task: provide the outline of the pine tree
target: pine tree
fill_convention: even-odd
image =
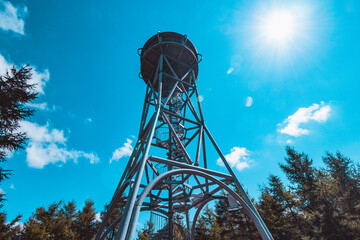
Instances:
[[[0,77],[0,163],[5,162],[7,153],[21,149],[23,149],[26,137],[26,134],[18,131],[19,127],[19,121],[32,115],[33,111],[23,105],[32,101],[37,97],[37,93],[33,92],[35,85],[29,84],[29,80],[31,79],[31,67],[25,66],[18,70],[13,66],[8,73]],[[15,224],[21,219],[20,215],[8,223],[6,221],[6,213],[0,211],[0,239],[15,239],[18,231],[20,230],[18,225]],[[3,169],[0,165],[0,183],[11,175],[11,171]],[[5,199],[5,194],[0,193],[0,210],[2,207],[2,203]]]
[[[204,240],[222,239],[220,237],[221,230],[216,221],[216,216],[211,208],[207,206],[204,207],[203,213],[198,220],[195,230],[195,239]]]
[[[286,149],[287,157],[285,158],[286,164],[280,164],[281,169],[284,171],[287,177],[294,186],[294,189],[300,197],[304,207],[308,207],[311,208],[316,205],[316,198],[315,194],[316,190],[316,169],[312,166],[313,160],[309,159],[308,155],[304,153],[298,153],[291,147],[287,146]]]
[[[21,216],[20,215],[10,222],[6,222],[6,213],[2,213],[4,212],[0,213],[0,239],[7,240],[12,240],[19,239],[19,237],[21,229],[18,223],[18,222],[21,218]]]
[[[151,236],[154,232],[154,224],[152,222],[148,221],[147,221],[144,227],[139,231],[137,231],[138,233],[138,238],[136,239],[141,240],[149,240]]]
[[[62,205],[62,201],[60,201],[50,205],[47,209],[43,207],[37,208],[35,212],[28,220],[24,225],[24,231],[22,235],[22,239],[43,239],[50,240],[55,239],[69,239],[70,236],[68,235],[66,223],[65,219],[61,213],[60,206]]]
[[[220,231],[221,239],[259,239],[259,235],[258,235],[254,225],[243,211],[242,209],[235,210],[229,211],[229,205],[227,199],[221,199],[216,202],[215,206],[216,222]]]
[[[118,219],[123,215],[125,206],[125,201],[119,201],[116,205],[109,218],[105,226],[105,229],[110,226],[111,223]],[[102,223],[103,221],[106,213],[109,206],[110,205],[106,204],[103,211],[100,213],[100,217]],[[118,228],[113,228],[113,229],[109,234],[110,238],[116,236],[118,230],[116,229]],[[124,196],[123,197],[124,199]]]
[[[84,240],[91,239],[96,235],[97,227],[97,222],[95,217],[96,213],[94,206],[94,202],[92,200],[88,199],[85,203],[84,207],[81,211],[79,210],[74,221],[74,228],[76,235],[76,239],[79,240]]]
[[[40,240],[44,240],[51,239],[50,237],[49,239],[49,234],[46,230],[42,225],[42,224],[38,222],[35,218],[31,217],[25,222],[23,230],[21,231],[21,235],[20,239],[25,240],[31,240],[35,239]]]
[[[297,200],[296,201],[296,196],[292,194],[290,190],[286,190],[285,186],[284,186],[279,177],[270,174],[269,181],[269,187],[263,187],[261,196],[257,205],[259,211],[265,223],[269,229],[275,239],[300,239],[302,226],[303,225],[302,221],[303,219],[301,214],[299,214],[299,210],[298,208],[299,204]]]
[[[287,156],[285,158],[286,164],[280,164],[281,169],[284,171],[287,177],[291,184],[291,188],[298,199],[299,206],[297,206],[300,212],[304,214],[303,219],[301,223],[302,230],[302,234],[310,237],[311,238],[317,238],[321,230],[321,218],[319,210],[318,194],[319,178],[319,171],[312,166],[313,160],[309,158],[307,154],[303,153],[299,153],[294,150],[294,148],[287,146],[286,151]]]
[[[65,222],[65,229],[64,229],[69,240],[70,239],[76,239],[75,228],[75,223],[77,216],[77,211],[75,201],[71,201],[64,205],[60,211],[60,213]]]
[[[16,131],[19,129],[19,121],[33,115],[33,111],[23,105],[37,98],[37,93],[33,92],[35,85],[28,83],[32,76],[30,66],[24,66],[18,70],[14,67],[8,72],[4,76],[0,76],[0,162],[6,161],[5,157],[8,152],[23,149],[26,137],[25,133]],[[0,167],[0,182],[9,177],[10,172]]]
[[[94,202],[88,199],[81,210],[77,210],[75,202],[71,201],[65,204],[61,201],[53,203],[47,208],[41,207],[36,209],[35,213],[26,221],[23,228],[20,232],[20,239],[33,240],[33,239],[42,240],[50,240],[54,239],[67,240],[71,240],[94,239],[97,229],[98,223],[95,218]]]
[[[215,212],[216,216],[215,216],[217,224],[218,224],[221,232],[221,235],[222,239],[228,239],[226,238],[234,234],[231,220],[229,218],[229,214],[228,209],[229,205],[226,200],[222,199],[221,199],[215,203]]]
[[[323,158],[326,167],[323,171],[320,191],[321,197],[320,208],[323,215],[322,228],[321,236],[328,236],[327,239],[355,239],[360,238],[360,227],[359,223],[360,219],[360,197],[359,192],[360,178],[357,177],[358,173],[358,169],[354,165],[351,159],[344,157],[341,153],[337,152],[336,154],[327,153]]]

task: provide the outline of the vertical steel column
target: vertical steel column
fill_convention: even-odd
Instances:
[[[259,219],[258,220],[261,225],[261,231],[269,238],[267,239],[273,240],[272,236],[269,231],[258,212],[257,211],[252,202],[243,188],[241,184],[237,178],[231,167],[228,163],[217,144],[214,139],[205,125],[204,124],[204,129],[213,145],[218,153],[224,164],[231,175],[232,175],[236,185],[241,193],[246,202],[254,213],[255,213],[255,217]]]
[[[169,230],[168,228],[169,239],[174,239],[174,215],[173,202],[172,189],[172,185],[170,182],[169,187],[169,195],[168,212],[168,220]],[[171,165],[170,167],[169,165],[168,171],[171,171],[172,169]],[[170,181],[171,183],[171,180]]]
[[[136,199],[145,165],[147,160],[149,151],[156,126],[157,121],[160,113],[161,107],[161,99],[162,85],[163,63],[163,55],[160,55],[160,61],[159,59],[160,69],[158,87],[159,88],[158,97],[158,103],[155,117],[152,124],[151,130],[148,136],[145,151],[140,162],[140,165],[138,169],[133,187],[130,191],[125,208],[125,213],[121,220],[118,233],[115,237],[116,240],[124,240],[127,235],[128,231],[129,225],[132,221],[133,217],[133,212]]]
[[[172,183],[171,185],[172,180],[170,176],[168,195],[169,199],[168,206],[168,235],[169,239],[173,239],[174,235],[174,226],[173,222],[174,218],[173,199],[172,188]],[[170,146],[168,151],[170,160],[174,160],[172,158],[173,150],[171,146]],[[173,134],[176,135],[176,132],[172,133],[174,132],[169,131],[169,140],[172,141],[172,136]],[[168,169],[166,170],[170,171],[172,170],[172,166],[170,165],[168,165]],[[173,95],[169,95],[169,100],[172,96]],[[169,121],[169,125],[171,124]]]

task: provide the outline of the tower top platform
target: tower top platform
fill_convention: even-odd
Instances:
[[[155,91],[157,91],[157,82],[154,83],[157,68],[161,53],[165,56],[169,64],[164,64],[163,72],[165,73],[163,79],[163,87],[165,91],[172,87],[176,79],[168,78],[175,75],[185,83],[189,84],[197,79],[199,56],[195,47],[187,37],[186,35],[182,35],[174,32],[165,32],[161,33],[159,32],[147,41],[139,53],[141,64],[141,74],[143,79],[146,83],[150,82],[152,85]],[[191,69],[193,70],[193,74],[185,75]],[[171,65],[170,69],[168,65]]]

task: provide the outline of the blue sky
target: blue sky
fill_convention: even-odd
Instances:
[[[147,1],[6,1],[0,0],[0,73],[13,64],[17,66],[28,64],[33,67],[34,80],[38,85],[39,98],[30,106],[37,110],[34,116],[21,123],[22,129],[28,132],[29,140],[26,150],[14,153],[3,167],[14,170],[14,175],[0,186],[7,199],[4,207],[10,219],[21,213],[26,220],[38,206],[46,206],[57,200],[75,200],[80,208],[87,198],[94,200],[98,212],[110,201],[138,132],[146,84],[139,78],[140,60],[136,51],[157,31],[173,31],[186,34],[204,58],[200,65],[198,86],[206,124],[241,181],[252,197],[259,197],[259,185],[265,184],[270,173],[283,176],[278,165],[284,158],[284,147],[288,144],[309,154],[316,166],[321,166],[321,157],[324,152],[338,150],[358,161],[360,154],[359,78],[360,3],[356,1],[203,1],[160,1],[156,3]],[[209,155],[210,167],[219,171],[225,171],[224,167],[217,164],[217,155]]]

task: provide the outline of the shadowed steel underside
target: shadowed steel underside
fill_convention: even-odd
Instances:
[[[138,139],[112,199],[108,207],[101,226],[95,239],[134,239],[140,211],[149,211],[151,224],[150,239],[174,239],[174,231],[180,232],[183,239],[194,239],[195,228],[196,222],[202,208],[209,202],[216,199],[227,199],[230,206],[229,210],[241,210],[252,220],[263,239],[273,239],[271,235],[254,206],[235,175],[205,124],[202,112],[197,88],[198,64],[202,58],[192,43],[188,40],[187,36],[172,32],[157,33],[147,41],[142,49],[138,50],[141,60],[141,75],[147,86]],[[215,161],[218,157],[223,161],[228,173],[217,172],[208,168],[208,161]],[[125,204],[124,213],[115,220],[111,216],[119,203]],[[217,158],[207,159],[207,154],[210,149],[218,154]],[[241,197],[232,189],[231,184],[235,185],[240,191]]]

